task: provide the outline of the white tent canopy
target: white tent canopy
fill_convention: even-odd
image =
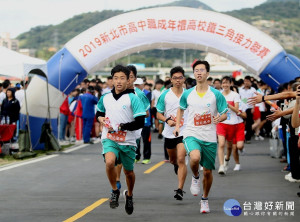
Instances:
[[[0,75],[2,75],[12,77],[16,77],[25,80],[26,76],[32,71],[34,70],[36,74],[41,75],[47,78],[47,65],[46,61],[39,59],[20,54],[20,53],[11,50],[0,46]],[[25,111],[27,119],[27,123],[29,134],[30,136],[29,117],[26,92],[26,90],[24,96],[25,100]],[[50,115],[49,102],[49,94],[47,93],[48,101],[47,99],[48,103],[49,117]],[[30,141],[30,149],[32,152],[32,147],[31,138],[29,135]],[[46,84],[47,92],[48,92],[48,84]],[[42,72],[38,71],[41,70]]]
[[[34,69],[38,69],[42,70],[46,75],[47,73],[47,65],[46,61],[39,59],[20,54],[20,53],[11,50],[4,47],[0,46],[0,75],[15,77],[22,79],[26,76],[27,76],[30,71]]]

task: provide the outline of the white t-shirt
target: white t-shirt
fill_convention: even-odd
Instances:
[[[227,103],[225,98],[220,91],[217,90],[210,86],[207,91],[203,97],[200,97],[196,90],[196,86],[192,88],[185,91],[182,96],[180,100],[180,109],[185,110],[188,108],[188,112],[187,116],[186,127],[182,134],[184,138],[192,136],[200,140],[207,142],[217,142],[216,131],[216,124],[213,124],[213,116],[217,116],[218,112],[221,115],[228,111]]]
[[[158,100],[156,108],[159,113],[163,113],[166,118],[172,117],[172,120],[176,120],[176,117],[179,106],[180,99],[183,94],[184,90],[180,96],[181,97],[177,97],[172,90],[172,88],[165,90],[160,96]],[[166,123],[163,131],[162,134],[165,138],[169,138],[171,139],[175,138],[173,132],[175,128],[176,127],[171,127],[167,124]],[[183,136],[183,129],[184,131],[186,125],[186,121],[183,121],[186,119],[187,111],[185,111],[180,125],[180,131],[179,136]]]
[[[249,98],[252,97],[253,97],[257,94],[254,93],[256,92],[255,88],[251,87],[250,89],[247,89],[243,87],[242,86],[239,90],[239,95],[240,93],[242,103],[244,103],[247,107],[247,109],[252,108],[253,108],[253,106],[247,103]]]
[[[24,99],[24,91],[25,90],[21,89],[17,91],[16,90],[15,95],[16,99],[19,101],[20,105],[20,107],[22,107],[22,103]]]
[[[158,99],[161,94],[161,92],[159,90],[155,89],[152,91],[152,96],[151,100],[154,100],[154,107],[156,107],[158,100]]]
[[[228,107],[227,118],[227,119],[221,123],[232,125],[239,123],[239,120],[237,115],[234,111],[229,108]],[[231,92],[227,95],[225,95],[223,94],[228,104],[234,106],[235,103],[241,103],[240,96],[239,94],[233,91],[229,91]]]
[[[107,127],[103,127],[102,137],[101,140],[110,139],[121,145],[127,145],[136,146],[136,131],[117,131],[119,124],[124,123],[133,122],[135,117],[140,116],[146,115],[144,106],[138,96],[132,93],[124,94],[117,100],[114,98],[112,92],[104,94],[100,99],[97,105],[97,111],[105,113],[105,117],[108,117],[112,127],[118,132],[109,133]]]
[[[0,94],[0,106],[3,102],[3,101],[6,97],[6,93],[3,92],[3,90]]]

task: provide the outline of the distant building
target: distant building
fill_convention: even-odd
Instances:
[[[34,49],[20,49],[19,52],[20,53],[27,56],[36,57],[35,54],[36,56],[36,50]]]
[[[19,50],[19,41],[15,39],[11,39],[10,37],[10,33],[1,33],[0,38],[0,46],[2,46],[12,50],[17,51]]]

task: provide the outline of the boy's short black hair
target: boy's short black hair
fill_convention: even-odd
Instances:
[[[88,91],[92,93],[94,92],[95,88],[92,86],[88,86]]]
[[[128,65],[127,68],[131,71],[132,71],[135,77],[137,77],[137,70],[135,66],[133,65]]]
[[[111,71],[111,76],[113,77],[115,73],[119,72],[123,72],[126,76],[128,80],[129,79],[130,71],[128,68],[121,65],[118,65],[114,67]]]
[[[9,87],[10,83],[9,83],[6,81],[5,80],[2,84],[3,88],[6,89]]]
[[[86,84],[91,82],[87,79],[84,79],[83,82]]]
[[[195,67],[200,64],[201,64],[205,65],[207,73],[208,72],[210,72],[210,66],[208,62],[207,61],[197,60],[193,65],[193,70],[194,72]]]
[[[249,76],[245,76],[244,80],[246,80],[246,79],[250,81],[251,81],[251,77]]]
[[[214,82],[219,81],[221,84],[221,80],[219,78],[215,78],[217,79],[214,79],[213,83],[216,83]]]
[[[173,74],[178,73],[182,73],[184,77],[185,72],[183,68],[181,66],[177,66],[175,67],[170,70],[170,75],[172,79]]]
[[[164,85],[164,81],[160,79],[158,79],[155,83],[155,85],[159,84]]]

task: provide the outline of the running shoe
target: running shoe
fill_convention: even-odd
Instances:
[[[224,165],[220,165],[219,168],[218,173],[221,175],[225,175],[226,172],[225,171]]]
[[[120,191],[118,190],[114,191],[111,193],[110,205],[110,209],[111,208],[113,209],[118,207],[119,205],[119,204],[118,200],[120,195]]]
[[[139,163],[140,161],[140,159],[135,159],[135,163]]]
[[[289,179],[291,176],[291,172],[285,175],[285,180],[289,180]]]
[[[163,135],[162,134],[158,134],[158,139],[163,139]]]
[[[241,169],[241,168],[240,164],[236,164],[233,170],[236,171],[240,171]]]
[[[210,211],[209,207],[208,200],[201,200],[200,203],[200,213],[209,213]]]
[[[150,159],[144,159],[142,162],[142,164],[150,164],[151,163]]]
[[[174,166],[174,171],[177,176],[178,173],[178,165],[176,164],[172,165]]]
[[[295,179],[293,178],[291,173],[290,173],[286,175],[285,174],[285,179],[289,181],[290,182],[300,182],[300,179]]]
[[[123,195],[125,199],[125,210],[128,215],[131,215],[132,214],[134,209],[133,204],[133,197],[131,196],[126,195],[128,194],[128,191],[126,190],[124,190]]]
[[[190,188],[190,191],[192,195],[197,196],[200,192],[201,187],[200,174],[198,179],[195,179],[192,175],[192,180]]]
[[[186,193],[184,191],[178,188],[177,190],[174,190],[175,192],[174,198],[177,200],[183,200],[183,193]]]

